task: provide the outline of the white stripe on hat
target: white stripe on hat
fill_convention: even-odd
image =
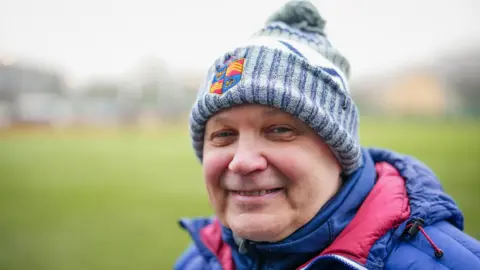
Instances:
[[[255,36],[242,43],[238,45],[241,47],[256,46],[264,46],[275,49],[278,49],[288,53],[296,53],[289,48],[284,44],[281,43],[284,42],[290,45],[308,60],[311,65],[317,66],[321,68],[326,71],[335,82],[343,89],[349,94],[349,89],[346,76],[340,69],[329,60],[320,53],[316,51],[309,46],[300,42],[291,39],[287,40],[282,38],[277,38],[269,36]],[[331,73],[336,73],[335,75]],[[333,70],[334,72],[330,72]]]

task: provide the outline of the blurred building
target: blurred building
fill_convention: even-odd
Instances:
[[[69,107],[65,102],[64,96],[66,91],[66,85],[61,74],[57,72],[43,68],[38,68],[22,64],[0,64],[0,125],[7,126],[14,123],[19,124],[47,124],[62,116],[66,113],[65,108]]]
[[[167,64],[160,59],[153,57],[148,57],[143,59],[127,73],[117,77],[111,78],[99,77],[90,79],[82,84],[71,87],[65,83],[64,75],[60,72],[38,65],[14,63],[0,63],[0,128],[21,125],[35,125],[59,127],[75,125],[87,126],[115,127],[124,125],[147,126],[156,126],[165,121],[174,121],[179,118],[184,119],[190,109],[202,76],[197,70],[170,70]]]
[[[353,85],[352,90],[354,98],[360,108],[362,113],[369,114],[378,113],[401,116],[417,116],[440,117],[448,114],[449,108],[453,99],[449,99],[449,95],[448,91],[437,75],[426,69],[417,69],[399,74],[395,74],[388,76],[376,78],[369,82],[361,82]]]
[[[415,65],[390,74],[384,74],[352,82],[352,95],[363,114],[375,114],[405,116],[441,117],[448,116],[480,116],[480,50],[476,49],[457,51],[451,55],[440,58],[434,63],[429,65]]]

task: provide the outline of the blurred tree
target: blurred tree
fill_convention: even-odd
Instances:
[[[142,58],[139,64],[135,69],[133,73],[133,79],[138,86],[140,93],[142,103],[151,105],[156,104],[160,96],[160,92],[165,88],[169,81],[167,64],[161,59],[157,57],[152,56]]]
[[[153,56],[144,57],[134,71],[132,77],[140,92],[141,101],[144,106],[151,108],[155,108],[155,110],[160,117],[165,120],[174,119],[184,114],[189,107],[187,107],[185,102],[186,98],[185,88],[183,85],[185,77],[182,71],[173,71],[163,59]]]
[[[465,48],[461,50],[456,50],[455,52],[440,59],[440,63],[441,67],[439,68],[442,77],[454,93],[459,101],[459,108],[456,109],[462,114],[480,116],[480,52],[478,44],[470,48]]]

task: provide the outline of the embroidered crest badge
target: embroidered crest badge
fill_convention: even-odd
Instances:
[[[233,61],[222,68],[218,70],[213,79],[210,89],[210,93],[218,94],[220,95],[225,93],[239,82],[241,78],[243,71],[245,60],[244,58]]]

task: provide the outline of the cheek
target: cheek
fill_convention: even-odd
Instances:
[[[336,192],[339,172],[339,170],[335,164],[314,151],[310,148],[309,150],[296,146],[289,148],[284,148],[278,151],[272,151],[269,160],[286,179],[289,190],[289,200],[297,207],[306,204],[311,204],[312,201],[324,201],[329,198],[332,194]]]
[[[225,197],[225,193],[222,187],[222,181],[221,183],[222,176],[226,171],[231,160],[231,155],[229,155],[223,151],[216,151],[208,150],[204,151],[203,164],[203,174],[205,183],[209,198],[210,203],[214,210],[217,216],[223,224],[227,224],[225,218],[226,204]]]
[[[269,161],[294,184],[300,181],[304,182],[313,178],[318,178],[323,181],[333,180],[337,179],[340,174],[341,170],[340,166],[333,155],[329,152],[327,147],[322,147],[312,142],[308,143],[300,144],[294,144],[280,148],[274,148],[270,149]]]
[[[207,187],[218,186],[221,184],[220,181],[222,175],[227,169],[229,164],[233,157],[225,151],[206,150],[204,151],[203,164],[202,163],[204,180],[206,183]]]
[[[268,160],[279,172],[287,178],[290,183],[286,183],[295,185],[295,184],[305,178],[308,174],[307,172],[313,168],[309,168],[308,163],[304,162],[307,161],[302,152],[294,151],[295,149],[286,148],[269,150]]]

